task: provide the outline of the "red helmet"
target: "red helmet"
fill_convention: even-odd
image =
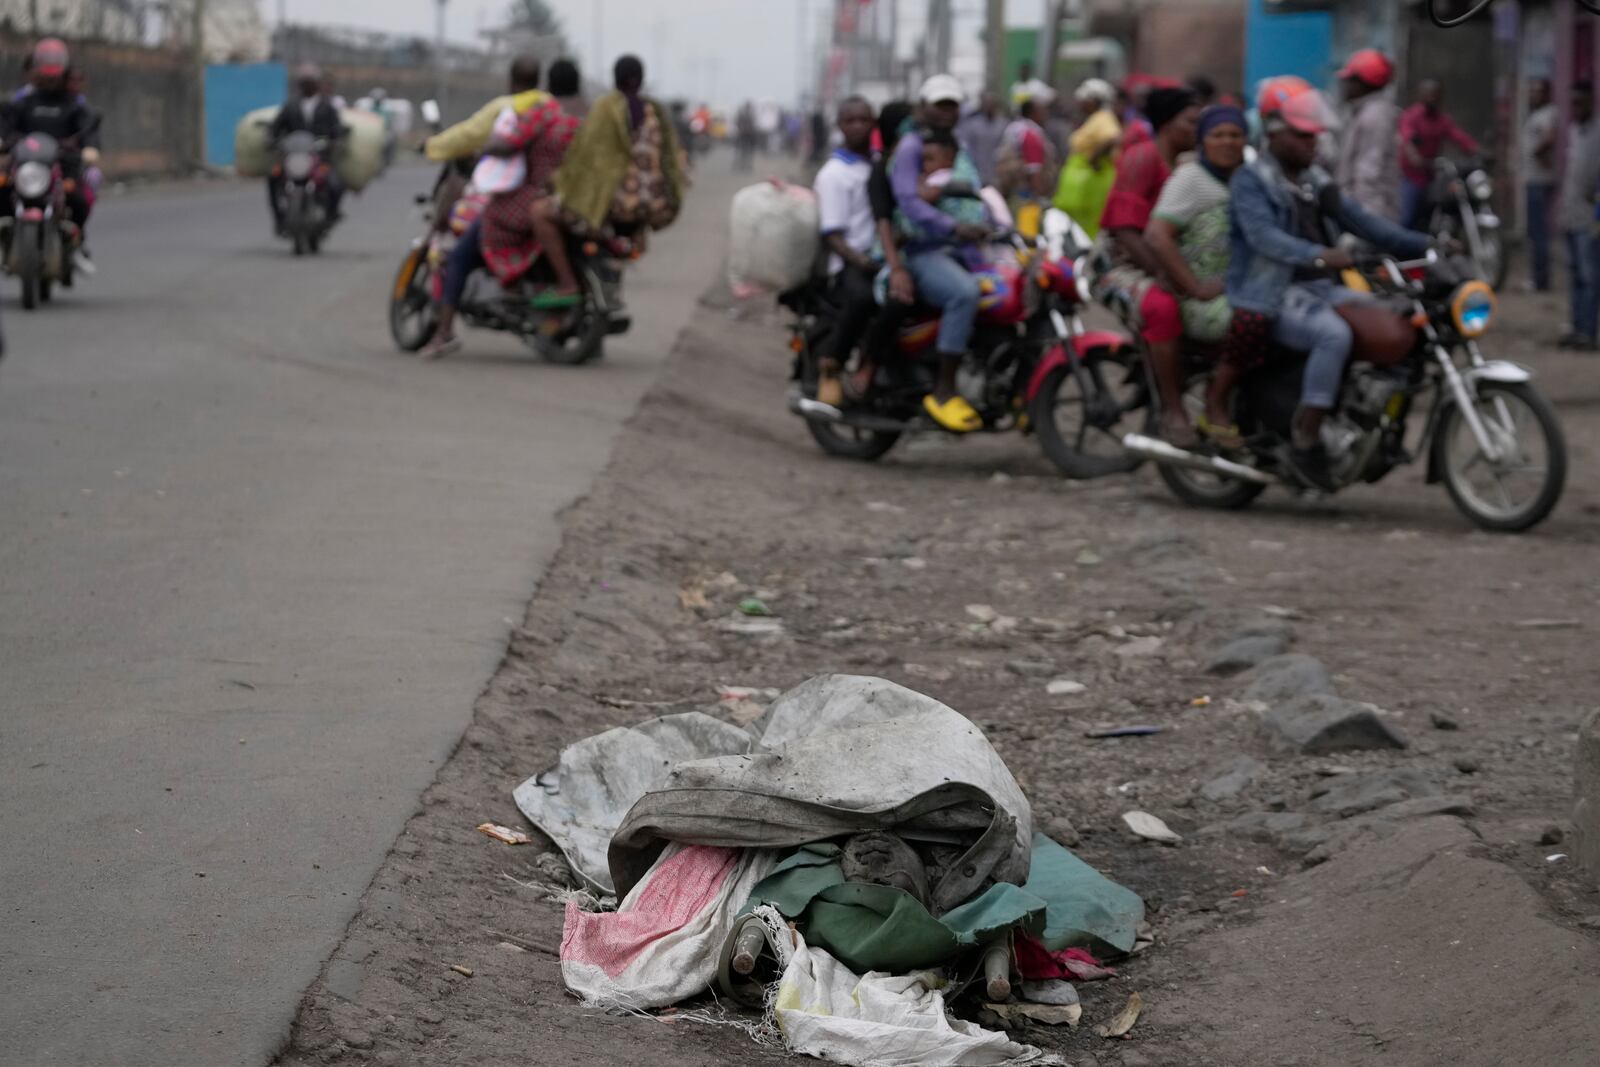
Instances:
[[[45,38],[38,42],[32,52],[30,67],[31,73],[48,77],[60,76],[64,74],[69,64],[69,52],[66,43],[58,38]]]
[[[1257,108],[1263,120],[1272,115],[1280,113],[1289,100],[1314,91],[1313,87],[1305,79],[1292,75],[1284,75],[1265,79],[1259,86],[1257,98]]]
[[[1333,125],[1333,117],[1320,92],[1301,77],[1290,75],[1266,79],[1258,89],[1257,108],[1264,125],[1277,120],[1302,133],[1321,134]]]
[[[1377,49],[1363,49],[1353,54],[1339,73],[1340,79],[1352,79],[1360,82],[1373,89],[1380,89],[1386,86],[1393,77],[1394,67],[1390,59]]]

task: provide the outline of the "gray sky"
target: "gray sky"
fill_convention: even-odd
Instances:
[[[786,102],[796,99],[802,53],[822,30],[833,0],[550,0],[563,17],[578,59],[588,75],[596,57],[595,12],[601,10],[599,51],[603,52],[605,69],[620,53],[634,52],[644,59],[652,88],[663,96],[712,97],[723,103],[767,95]],[[291,21],[341,24],[432,36],[435,10],[434,0],[262,0],[263,11],[270,23],[282,2]],[[505,0],[450,0],[446,22],[451,39],[472,40],[479,28],[500,22],[507,6]],[[1008,0],[1008,21],[1016,25],[1037,25],[1045,0]],[[902,26],[912,26],[925,16],[925,0],[899,0]],[[957,0],[957,10],[973,17],[984,8],[979,0]],[[799,40],[800,27],[806,26],[804,45]]]

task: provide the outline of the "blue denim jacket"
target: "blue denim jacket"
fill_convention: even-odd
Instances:
[[[1311,268],[1326,246],[1299,237],[1292,194],[1282,170],[1269,152],[1262,152],[1255,162],[1239,168],[1231,179],[1231,255],[1227,278],[1227,295],[1232,307],[1275,316],[1297,267]],[[1342,213],[1353,234],[1380,248],[1402,257],[1420,257],[1426,253],[1431,239],[1368,212],[1348,197],[1342,197]],[[1315,197],[1333,180],[1327,172],[1315,166],[1308,173],[1307,193]],[[1325,223],[1334,230],[1334,219]],[[1337,235],[1330,233],[1329,245]]]

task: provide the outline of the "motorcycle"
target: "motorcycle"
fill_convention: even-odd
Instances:
[[[591,239],[568,238],[568,252],[582,289],[582,302],[570,308],[545,311],[532,306],[531,297],[556,280],[545,258],[506,288],[481,264],[469,276],[457,313],[458,319],[474,327],[512,334],[547,361],[574,366],[603,357],[605,338],[628,332],[632,321],[622,299],[622,265],[639,257],[629,234],[608,232]],[[390,291],[389,319],[392,338],[401,352],[417,352],[428,344],[437,329],[436,306],[442,295],[444,270],[450,251],[466,227],[437,226],[433,206],[435,196],[421,194],[415,199],[427,224],[426,231],[411,242]],[[447,181],[455,164],[447,164],[439,183]]]
[[[1131,388],[1137,386],[1137,356],[1123,335],[1086,329],[1080,312],[1089,299],[1083,257],[1090,240],[1062,211],[1046,211],[1039,237],[1031,242],[1014,233],[995,234],[995,244],[1010,246],[1015,262],[1005,258],[977,274],[983,292],[977,324],[957,378],[958,389],[983,418],[982,431],[1036,433],[1045,454],[1067,478],[1093,478],[1131,470],[1141,462],[1122,450],[1119,425],[1133,409]],[[935,347],[940,321],[938,309],[919,307],[899,331],[894,352],[878,361],[870,386],[859,400],[840,408],[816,400],[821,353],[828,350],[839,309],[823,281],[816,279],[780,295],[778,302],[793,314],[790,346],[794,354],[789,410],[802,418],[821,450],[835,456],[872,462],[888,453],[906,433],[943,430],[924,411],[923,400],[933,385],[937,369]]]
[[[282,235],[291,241],[294,255],[317,254],[334,223],[328,211],[326,189],[330,165],[326,160],[328,143],[307,131],[295,131],[284,136],[278,144],[279,161],[274,169],[274,177],[279,179],[279,205],[283,228]]]
[[[1457,508],[1477,526],[1492,531],[1523,532],[1544,520],[1557,504],[1564,486],[1568,456],[1557,414],[1521,365],[1486,358],[1480,344],[1495,315],[1496,298],[1470,259],[1429,253],[1426,259],[1403,263],[1385,255],[1358,258],[1359,271],[1376,294],[1408,316],[1417,334],[1413,346],[1396,361],[1356,350],[1335,409],[1321,430],[1339,488],[1380,481],[1398,467],[1425,457],[1427,484],[1442,483]],[[1291,420],[1300,395],[1305,356],[1285,350],[1274,352],[1263,368],[1245,376],[1235,397],[1235,418],[1246,441],[1241,454],[1183,450],[1147,434],[1133,433],[1124,438],[1129,453],[1158,462],[1162,479],[1176,496],[1190,505],[1226,509],[1245,508],[1273,484],[1304,489],[1286,460]],[[1209,368],[1192,361],[1184,400],[1192,415],[1201,411]],[[1405,440],[1412,421],[1424,421],[1415,450]]]
[[[1473,162],[1461,167],[1448,158],[1440,157],[1435,164],[1435,176],[1429,196],[1430,212],[1424,231],[1434,236],[1437,245],[1464,244],[1475,263],[1479,277],[1497,291],[1503,288],[1509,268],[1500,222],[1492,207],[1494,184],[1485,164]]]
[[[23,136],[11,149],[5,181],[12,191],[13,214],[0,222],[0,244],[5,272],[20,279],[23,308],[30,310],[51,299],[53,284],[71,287],[75,278],[72,252],[78,241],[77,227],[69,217],[66,204],[70,181],[63,176],[61,144],[49,135],[39,133]]]

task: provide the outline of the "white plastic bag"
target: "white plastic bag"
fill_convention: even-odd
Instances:
[[[729,280],[736,293],[763,290],[778,293],[800,286],[810,278],[820,249],[820,215],[813,191],[800,186],[770,181],[743,188],[732,200]]]

